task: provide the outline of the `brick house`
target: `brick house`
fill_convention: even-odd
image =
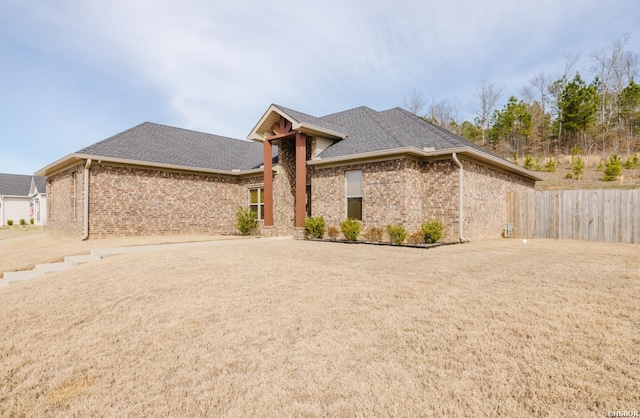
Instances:
[[[321,117],[316,117],[272,104],[249,134],[246,141],[150,123],[144,123],[65,157],[43,168],[35,174],[47,177],[48,213],[48,230],[53,233],[85,238],[123,235],[233,232],[237,206],[248,206],[259,215],[262,235],[300,235],[305,216],[323,216],[329,225],[337,225],[349,216],[360,219],[365,227],[401,223],[410,231],[416,230],[421,223],[434,217],[447,224],[447,238],[451,240],[497,237],[506,218],[506,192],[533,188],[538,176],[470,142],[398,108],[380,112],[361,107]]]

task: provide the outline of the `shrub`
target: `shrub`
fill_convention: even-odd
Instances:
[[[33,225],[34,223],[34,218],[30,218],[30,224]]]
[[[532,156],[528,154],[525,157],[523,165],[525,169],[531,170],[534,166],[534,160]]]
[[[535,171],[541,171],[542,168],[541,163],[541,158],[540,154],[538,154],[535,159],[535,162],[533,167]]]
[[[336,226],[332,225],[330,226],[329,226],[327,230],[327,234],[329,238],[330,239],[335,241],[337,238],[340,231],[339,230]]]
[[[555,172],[557,166],[555,161],[554,161],[552,157],[549,157],[547,162],[546,162],[544,167],[547,172]]]
[[[605,165],[603,180],[606,181],[613,181],[617,180],[621,173],[622,169],[622,163],[620,157],[615,153],[610,156],[609,161]]]
[[[238,208],[235,214],[236,220],[235,227],[241,235],[248,235],[254,231],[257,227],[257,214],[248,208],[238,207]]]
[[[445,229],[445,225],[437,219],[434,219],[430,221],[421,225],[421,229],[424,234],[424,243],[434,243],[442,238],[444,229]]]
[[[627,169],[631,169],[635,168],[638,164],[639,162],[639,158],[637,153],[632,157],[628,157],[624,164],[624,168]]]
[[[20,225],[24,226],[25,224],[26,226],[26,222],[25,219],[21,218],[19,221]]]
[[[394,225],[390,224],[386,226],[386,230],[389,237],[390,242],[394,244],[399,245],[403,243],[406,237],[407,233],[406,229],[400,224]]]
[[[514,164],[518,165],[519,164],[518,159],[518,155],[517,151],[514,151],[512,157]]]
[[[406,239],[407,243],[411,245],[417,245],[424,244],[425,242],[425,234],[421,229],[416,232],[409,235]]]
[[[353,218],[349,218],[341,223],[341,230],[346,239],[350,241],[356,241],[360,233],[360,224],[358,220]]]
[[[317,239],[322,239],[324,235],[325,231],[325,222],[324,217],[321,216],[317,217],[307,217],[304,222],[305,234],[305,238],[311,237]]]
[[[367,228],[363,234],[363,237],[365,241],[374,242],[382,242],[383,238],[383,229],[378,227],[372,227],[374,226]]]
[[[597,166],[596,171],[601,172],[604,170],[604,162],[602,161],[600,161]]]
[[[7,224],[8,226],[12,226],[13,224],[13,220],[9,219],[8,221],[7,219]]]
[[[584,172],[584,165],[581,157],[579,155],[573,162],[571,168],[572,173],[575,178],[579,179],[583,176]]]

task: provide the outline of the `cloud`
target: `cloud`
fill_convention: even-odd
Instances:
[[[20,109],[49,127],[55,141],[71,144],[54,148],[67,150],[84,141],[84,145],[146,120],[243,138],[272,101],[316,115],[331,113],[364,104],[380,110],[402,104],[402,98],[414,88],[436,100],[451,99],[466,104],[481,79],[507,84],[508,94],[517,94],[530,78],[541,71],[551,74],[561,69],[565,52],[585,52],[608,43],[628,30],[634,30],[640,14],[634,0],[613,0],[605,6],[593,0],[557,0],[427,2],[415,0],[385,2],[326,0],[319,2],[281,1],[161,0],[27,1],[6,0],[0,7],[0,32],[5,40],[13,40],[11,54],[26,54],[17,60],[30,67],[27,80],[17,63],[5,76],[21,78],[17,83],[5,83],[5,90]],[[16,124],[6,129],[29,131],[31,127]],[[40,136],[43,129],[31,131],[31,135]]]

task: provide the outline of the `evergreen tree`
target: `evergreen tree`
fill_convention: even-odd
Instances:
[[[515,96],[511,96],[507,103],[501,111],[495,111],[492,120],[492,125],[489,131],[489,137],[492,145],[505,140],[509,141],[515,151],[521,149],[532,129],[532,118],[526,106],[523,102],[518,102]]]
[[[636,84],[633,79],[632,79],[627,87],[624,88],[621,93],[619,98],[620,114],[624,132],[626,147],[629,154],[632,150],[632,146],[640,132],[640,85]]]
[[[563,128],[567,133],[571,133],[576,137],[580,133],[584,148],[588,150],[589,146],[587,142],[587,130],[595,123],[599,100],[597,91],[598,79],[589,85],[584,82],[577,72],[575,78],[565,86],[560,98],[559,105],[562,112],[560,117]]]

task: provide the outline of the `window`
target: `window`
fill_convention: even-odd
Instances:
[[[250,188],[249,191],[249,207],[251,211],[257,214],[257,219],[264,219],[264,188]]]
[[[356,171],[346,171],[346,185],[347,207],[347,217],[362,220],[362,173],[361,169]]]
[[[312,216],[311,209],[311,185],[307,185],[306,188],[306,213],[307,217],[311,217]]]

